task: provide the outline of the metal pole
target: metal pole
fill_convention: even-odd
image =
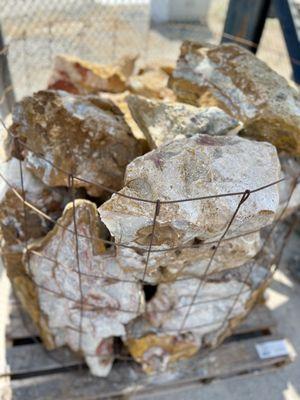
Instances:
[[[225,23],[224,30],[221,41],[222,43],[233,42],[241,45],[256,54],[257,49],[264,27],[265,23],[271,4],[271,0],[230,0]]]

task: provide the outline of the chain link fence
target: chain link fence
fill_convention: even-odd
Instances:
[[[146,48],[150,19],[150,0],[113,0],[54,0],[50,2],[43,0],[1,0],[1,6],[0,17],[5,44],[9,46],[8,56],[13,85],[18,100],[27,94],[40,89],[46,87],[55,54],[67,53],[94,62],[108,63],[116,60],[126,54],[134,52],[143,54]]]
[[[228,1],[211,0],[208,12],[205,18],[198,22],[166,22],[158,24],[151,24],[151,0],[54,0],[50,2],[43,0],[0,0],[0,19],[3,39],[2,48],[7,45],[9,67],[16,99],[20,100],[23,96],[46,87],[53,64],[54,57],[58,54],[68,54],[94,62],[111,63],[128,54],[140,54],[140,60],[151,62],[160,62],[174,64],[178,54],[180,45],[183,40],[205,41],[216,44],[221,41],[227,9]],[[267,62],[271,67],[286,78],[291,78],[291,70],[287,50],[278,20],[274,18],[268,18],[258,51],[257,56]]]

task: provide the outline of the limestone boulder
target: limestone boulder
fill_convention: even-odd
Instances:
[[[206,273],[210,275],[219,271],[235,268],[244,264],[255,256],[260,250],[262,243],[259,232],[258,232],[234,238],[228,238],[222,241],[215,255],[211,261],[217,243],[214,241],[205,241],[199,244],[197,240],[194,240],[189,244],[181,248],[180,245],[176,250],[160,251],[154,251],[151,255],[149,259],[146,279],[151,283],[156,276],[156,282],[170,282],[183,277],[203,277]]]
[[[204,282],[198,279],[192,278],[159,285],[153,298],[148,302],[144,319],[139,319],[128,325],[124,341],[134,359],[141,364],[145,372],[150,373],[164,371],[171,363],[190,357],[203,348],[217,346],[219,342],[229,335],[231,331],[249,312],[265,288],[270,277],[268,268],[257,261],[253,268],[252,262],[238,268],[212,275],[208,280]]]
[[[216,240],[223,234],[241,199],[241,195],[196,200],[191,200],[199,197],[243,192],[247,190],[253,190],[278,180],[280,175],[280,166],[276,150],[272,144],[252,141],[238,137],[195,135],[193,137],[169,142],[130,163],[126,171],[124,188],[99,207],[99,211],[102,219],[117,243],[130,243],[147,249],[150,242],[157,198],[162,202],[156,222],[152,244],[154,249],[168,249],[190,243],[194,241]],[[272,222],[278,207],[279,197],[277,184],[251,194],[241,207],[228,232],[228,237],[256,231]],[[189,198],[191,201],[173,202]],[[138,201],[137,198],[146,200],[154,202]],[[124,196],[133,196],[132,200]]]
[[[219,107],[244,123],[244,135],[259,140],[265,140],[274,144],[279,150],[283,150],[292,155],[300,155],[300,100],[299,93],[289,85],[285,79],[272,70],[262,61],[245,49],[235,44],[225,44],[214,46],[188,41],[183,43],[177,65],[170,80],[169,85],[176,95],[178,100],[197,106],[215,106]]]
[[[91,95],[87,96],[80,96],[72,95],[62,91],[40,91],[30,97],[26,97],[16,105],[10,132],[20,146],[14,150],[18,157],[23,158],[26,166],[32,173],[46,184],[53,187],[69,185],[69,173],[80,179],[74,179],[74,187],[84,187],[91,196],[100,196],[109,194],[99,184],[118,191],[122,186],[125,169],[128,163],[143,152],[143,146],[132,134],[130,129],[126,123],[120,110],[108,100]]]
[[[134,137],[138,139],[144,146],[144,153],[150,151],[149,143],[146,139],[145,135],[140,128],[133,117],[133,116],[128,105],[127,98],[130,93],[129,91],[126,91],[122,93],[101,93],[101,97],[108,99],[114,103],[121,111],[123,115],[126,122],[130,128]]]
[[[217,242],[208,240],[201,243],[195,240],[184,246],[180,246],[175,249],[169,249],[158,246],[154,246],[147,263],[147,249],[118,247],[116,251],[122,270],[131,275],[131,279],[144,280],[146,284],[155,285],[155,284],[172,282],[178,279],[188,277],[201,278],[206,274],[210,275],[223,270],[235,268],[244,264],[255,256],[260,251],[262,243],[259,232],[256,232],[234,238],[228,238],[223,240],[219,246],[218,250],[211,261]]]
[[[133,118],[146,137],[152,149],[157,147],[166,142],[175,139],[190,137],[197,134],[224,135],[236,134],[241,128],[241,124],[235,119],[231,117],[222,110],[216,107],[203,108],[199,108],[182,103],[174,102],[174,103],[145,98],[145,97],[131,95],[126,99]]]
[[[73,350],[83,355],[93,374],[100,376],[106,376],[109,372],[114,358],[112,344],[112,337],[125,335],[125,325],[144,311],[144,301],[141,285],[137,280],[130,279],[127,273],[122,268],[113,250],[109,251],[105,247],[101,233],[102,227],[98,217],[96,205],[86,200],[76,200],[74,209],[72,202],[68,205],[52,231],[44,238],[29,247],[28,252],[29,261],[25,264],[26,272],[37,288],[39,308],[41,313],[47,318],[47,328],[52,335],[55,346],[67,345]],[[76,222],[77,240],[75,232],[74,217]]]
[[[36,178],[24,167],[24,163],[12,157],[8,162],[0,164],[0,221],[1,241],[0,245],[3,262],[15,293],[25,309],[39,329],[45,345],[49,348],[53,348],[53,342],[52,337],[47,328],[45,317],[40,312],[38,306],[37,294],[35,286],[30,278],[26,273],[22,259],[24,249],[33,241],[46,235],[48,231],[52,228],[52,222],[45,218],[42,214],[46,214],[54,221],[58,218],[70,197],[67,191],[61,188],[49,188]],[[23,196],[29,204],[35,208],[35,211],[27,205],[24,209],[24,204],[22,200]],[[23,177],[23,190],[21,182],[21,169]]]
[[[127,87],[127,82],[134,70],[135,62],[138,56],[126,56],[113,65],[104,65],[93,63],[74,57],[66,55],[57,55],[55,59],[54,69],[49,80],[48,88],[50,89],[63,90],[75,94],[86,94],[102,92],[102,91],[106,92],[119,93],[125,91]]]
[[[169,72],[171,71],[160,66],[151,67],[143,69],[136,75],[130,76],[129,81],[128,88],[131,93],[139,95],[150,98],[159,99],[171,100],[171,101],[175,100],[175,96],[170,88],[168,88]]]
[[[23,246],[26,241],[30,241],[44,236],[51,228],[53,224],[41,214],[29,207],[25,205],[26,215],[25,217],[23,198],[34,207],[42,213],[47,214],[52,220],[56,220],[60,215],[66,203],[70,200],[70,195],[67,190],[60,188],[51,188],[46,186],[31,173],[25,166],[23,162],[15,158],[11,158],[10,160],[0,164],[0,215],[2,236],[7,246]],[[23,187],[22,189],[21,172],[23,176]]]

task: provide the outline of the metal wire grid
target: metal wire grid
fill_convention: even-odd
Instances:
[[[191,201],[200,201],[209,198],[217,198],[231,196],[237,197],[237,205],[235,211],[230,219],[222,236],[217,241],[195,245],[192,247],[199,247],[214,243],[213,251],[203,275],[198,280],[198,284],[194,293],[193,293],[191,302],[179,308],[187,308],[179,329],[160,329],[158,333],[169,335],[181,335],[185,330],[185,324],[193,306],[201,302],[197,301],[198,295],[204,287],[209,278],[211,265],[216,254],[220,246],[223,241],[233,239],[226,237],[228,232],[240,209],[252,194],[278,184],[284,180],[289,178],[284,178],[268,184],[264,186],[252,189],[246,189],[242,192],[229,193],[225,193],[213,196],[204,196],[200,197],[165,201],[138,198],[129,196],[125,196],[133,201],[146,202],[153,204],[153,219],[149,245],[138,251],[143,251],[146,255],[146,259],[141,283],[146,284],[145,280],[151,254],[157,251],[162,251],[167,252],[175,249],[153,249],[153,240],[155,235],[156,221],[162,207],[166,204]],[[100,240],[97,238],[83,235],[77,232],[76,211],[76,204],[74,194],[74,180],[86,181],[73,175],[70,171],[63,171],[69,177],[69,187],[72,195],[73,209],[73,229],[66,228],[74,237],[74,257],[76,264],[80,293],[80,322],[78,327],[79,335],[79,340],[78,347],[81,348],[82,328],[82,320],[84,317],[83,299],[84,295],[81,285],[82,275],[79,256],[80,251],[78,238],[83,237],[89,240]],[[21,195],[0,172],[0,176],[12,190],[18,200],[22,202],[23,206],[25,230],[25,236],[27,231],[27,209],[29,208],[41,216],[55,223],[49,216],[42,211],[38,209],[27,201],[24,187],[22,162],[19,160],[21,189]],[[192,330],[220,323],[222,327],[230,321],[231,315],[236,305],[246,288],[247,283],[255,267],[255,261],[253,261],[243,282],[242,286],[238,292],[231,296],[226,296],[226,300],[232,297],[233,301],[224,320],[197,326],[193,326]],[[289,236],[297,223],[296,218],[292,226],[283,236],[280,244],[277,248],[279,249],[269,262],[268,268],[270,278],[276,270],[271,268],[274,263],[277,262],[277,268]],[[270,241],[286,209],[293,194],[300,177],[293,178],[292,188],[287,201],[278,219],[273,225],[263,243],[259,252],[258,259],[265,247]],[[35,285],[41,290],[48,291],[57,296],[62,297],[62,296],[78,305],[78,300],[67,297],[61,293],[58,293],[42,285]],[[23,242],[25,249],[25,261],[30,271],[30,261],[29,254],[31,250],[28,247],[28,239]],[[137,246],[131,246],[127,244],[118,243],[108,240],[102,240],[106,243],[116,248],[124,246],[135,250]],[[120,196],[124,195],[107,188],[100,184],[88,181],[89,183]],[[8,132],[19,146],[28,146],[18,138],[13,136],[9,129]],[[119,279],[108,275],[94,276],[93,274],[92,278],[107,278],[124,281],[123,279]],[[52,260],[45,256],[41,253],[34,251],[35,254],[41,257],[57,263],[57,260]],[[89,304],[95,312],[103,310],[104,308]],[[125,310],[121,308],[115,308],[119,311],[132,312],[132,310]],[[124,359],[124,356],[116,354],[114,358]],[[221,298],[207,300],[207,302],[223,300]],[[39,154],[34,153],[45,161],[50,162]],[[51,163],[52,167],[62,171],[61,168],[56,166]],[[168,313],[170,310],[161,310],[160,313]],[[188,280],[193,278],[186,277],[181,279]],[[250,232],[239,236],[244,236],[253,232]],[[173,281],[179,280],[173,277]],[[179,246],[177,249],[185,248]],[[177,308],[171,310],[176,312]],[[131,282],[137,282],[136,279]]]

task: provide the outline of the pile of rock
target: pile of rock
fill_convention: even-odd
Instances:
[[[211,47],[185,42],[176,68],[152,66],[135,71],[135,58],[127,58],[117,65],[104,67],[65,56],[58,56],[48,89],[23,99],[16,106],[6,145],[8,161],[0,166],[0,207],[3,260],[16,293],[37,326],[48,350],[65,344],[84,357],[94,375],[108,375],[115,357],[114,338],[121,338],[133,358],[140,363],[146,372],[157,372],[167,367],[170,363],[194,355],[200,348],[217,346],[248,313],[269,282],[271,265],[275,255],[273,247],[260,236],[278,218],[294,212],[300,205],[300,189],[295,180],[299,176],[300,122],[300,95],[274,72],[248,52],[235,45]],[[295,178],[275,184],[282,176]]]

